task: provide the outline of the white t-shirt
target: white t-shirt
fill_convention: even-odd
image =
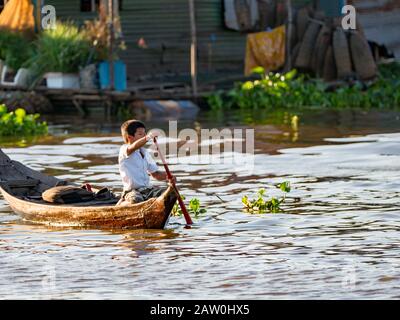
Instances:
[[[123,184],[124,190],[127,191],[143,187],[151,187],[149,173],[153,173],[158,171],[158,167],[154,160],[145,148],[141,148],[141,149],[134,152],[128,157],[127,152],[128,145],[124,144],[120,149],[119,158],[119,169]],[[144,157],[143,158],[140,152],[141,150]]]

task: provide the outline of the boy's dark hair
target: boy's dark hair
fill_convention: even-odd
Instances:
[[[144,123],[138,120],[128,120],[121,125],[121,132],[125,143],[128,143],[128,139],[127,136],[129,135],[134,136],[136,132],[137,129],[142,128],[146,129]]]

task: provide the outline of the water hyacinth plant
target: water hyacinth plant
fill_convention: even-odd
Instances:
[[[250,200],[247,195],[242,198],[242,202],[246,211],[253,214],[257,213],[258,214],[263,214],[268,212],[271,213],[277,213],[282,211],[281,206],[286,200],[286,194],[291,191],[291,187],[290,182],[285,181],[275,186],[283,192],[283,196],[280,199],[273,197],[267,200],[265,199],[266,195],[266,189],[263,188],[258,191],[255,199]]]
[[[17,109],[14,111],[8,112],[7,108],[4,104],[0,106],[0,136],[27,136],[42,135],[47,134],[48,130],[47,122],[40,122],[39,120],[40,114],[26,114],[25,110],[21,108]]]
[[[193,214],[196,217],[201,214],[206,213],[207,210],[206,209],[201,207],[201,205],[200,200],[196,198],[192,198],[189,203],[188,210],[189,214]],[[178,201],[174,206],[172,211],[172,215],[175,216],[181,216],[183,213],[180,207],[179,206]],[[185,200],[185,196],[181,196],[182,200]]]
[[[308,76],[293,70],[285,74],[275,73],[268,73],[261,67],[253,68],[253,73],[259,79],[236,83],[233,89],[225,93],[220,91],[208,96],[208,103],[213,110],[217,110],[233,108],[239,108],[245,110],[275,109],[279,108],[288,109],[313,107],[324,108],[356,108],[360,109],[379,108],[395,109],[400,107],[400,65],[396,63],[387,66],[381,66],[379,78],[369,85],[358,82],[352,85],[344,85],[332,91],[326,83],[318,79],[312,79]]]

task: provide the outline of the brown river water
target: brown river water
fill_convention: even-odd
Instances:
[[[282,113],[275,116],[201,113],[195,120],[182,120],[177,123],[180,128],[255,128],[255,151],[253,172],[247,172],[234,164],[212,164],[184,161],[169,167],[177,176],[181,191],[187,198],[198,197],[208,212],[194,219],[193,229],[185,229],[183,217],[172,217],[165,230],[146,230],[118,231],[41,226],[24,221],[10,209],[0,196],[0,299],[367,299],[400,298],[400,113],[318,112],[297,113],[300,119],[297,132]],[[66,116],[48,118],[52,136],[31,141],[0,140],[1,147],[10,157],[38,170],[80,183],[88,182],[94,185],[111,187],[118,192],[122,189],[117,164],[117,154],[122,140],[119,134],[119,122],[108,123],[96,118],[83,120]],[[292,183],[292,191],[282,213],[255,215],[242,212],[241,196],[254,196],[258,188],[266,188],[272,196],[280,193],[272,185],[286,180]],[[167,128],[166,119],[147,121],[148,127]],[[300,198],[299,203],[290,200]]]

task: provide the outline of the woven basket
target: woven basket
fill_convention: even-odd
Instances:
[[[331,44],[327,49],[324,61],[323,78],[326,81],[332,81],[336,79],[337,79],[337,71],[334,57],[333,48]]]
[[[294,66],[300,49],[301,44],[300,42],[298,43],[294,46],[292,50],[291,65]]]
[[[315,21],[311,20],[306,31],[304,36],[302,42],[296,61],[295,66],[300,69],[307,70],[311,69],[311,57],[313,53],[315,46],[315,41],[321,28],[321,24]]]
[[[335,61],[337,69],[337,74],[339,79],[346,79],[352,76],[353,73],[352,68],[352,64],[350,52],[349,45],[346,34],[342,28],[336,28],[333,34],[333,48]]]
[[[327,31],[322,38],[321,41],[317,56],[316,68],[316,72],[318,77],[323,77],[324,71],[324,63],[327,51],[329,47],[332,43],[332,29],[329,27],[327,27]]]
[[[297,39],[299,40],[303,39],[305,32],[306,32],[309,21],[309,12],[307,8],[305,7],[303,8],[301,8],[297,13],[295,25],[296,27]]]
[[[373,78],[377,76],[378,70],[368,43],[363,35],[357,32],[352,32],[350,37],[350,41],[351,53],[356,73],[361,80],[368,80]]]
[[[325,25],[320,29],[320,31],[316,40],[315,48],[314,49],[311,59],[311,70],[315,73],[317,73],[318,69],[318,63],[320,59],[320,57],[324,58],[326,51],[327,46],[326,35],[329,34],[330,29]]]

